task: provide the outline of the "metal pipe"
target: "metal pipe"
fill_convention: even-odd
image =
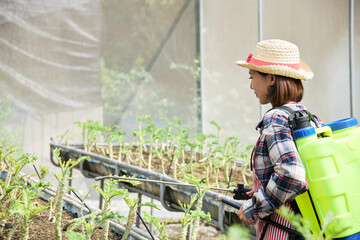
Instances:
[[[262,26],[263,18],[263,11],[262,13],[263,7],[262,0],[258,0],[258,40],[259,42],[263,40],[263,24]],[[260,106],[260,118],[261,120],[264,114],[264,107],[261,103]]]
[[[103,197],[99,192],[99,209],[102,209],[103,207]],[[100,184],[100,188],[104,191],[104,180],[101,180]]]
[[[201,124],[201,132],[205,131],[204,130],[204,110],[203,112],[204,106],[204,73],[204,66],[203,55],[204,51],[203,46],[203,38],[202,31],[204,23],[203,20],[203,8],[204,4],[203,0],[199,0],[199,35],[200,59],[200,93],[201,115],[201,120],[200,118]]]
[[[154,179],[172,182],[183,183],[183,182],[161,174],[147,171],[147,170],[112,159],[95,154],[90,152],[86,152],[83,150],[78,148],[74,148],[75,145],[67,146],[60,144],[58,144],[51,140],[50,145],[50,149],[60,148],[62,151],[69,152],[69,155],[75,157],[83,156],[87,156],[91,157],[91,161],[87,160],[83,161],[90,164],[94,163],[94,159],[101,163],[101,165],[115,168],[111,174],[115,175],[119,175],[120,171],[122,175],[128,175],[142,177],[140,176],[145,176],[150,179]],[[236,202],[237,201],[213,191],[206,191],[206,196],[204,201],[211,205],[211,206],[218,207],[218,202],[225,198],[229,201]],[[149,189],[150,190],[141,190],[140,188],[131,186],[123,182],[119,182],[119,185],[123,185],[131,192],[135,192],[140,193],[151,198],[161,201],[161,197]],[[81,163],[80,165],[80,169],[84,176],[94,178],[100,176],[101,174],[94,172],[90,170],[85,170]],[[180,212],[184,210],[181,207],[175,203],[166,201],[167,206],[173,211]],[[216,213],[212,218],[211,223],[218,226],[217,215],[217,210]],[[192,194],[190,189],[184,188],[184,194],[187,195]],[[167,188],[165,184],[159,184],[160,192],[161,194],[161,188]],[[229,209],[224,211],[232,214],[234,211]],[[165,199],[165,190],[163,193],[163,199]],[[180,188],[175,191],[179,192],[182,188]],[[169,192],[170,190],[174,191],[169,187],[168,187]]]
[[[140,206],[142,202],[142,194],[140,193],[138,193],[139,205],[136,211],[137,215],[135,223],[135,225],[138,229],[140,225],[140,220],[139,216],[141,215],[141,206]]]
[[[168,185],[172,185],[190,187],[197,187],[196,185],[184,183],[176,182],[171,182],[158,180],[144,179],[127,177],[111,176],[100,176],[95,178],[95,181],[112,178],[115,179],[131,181],[135,181],[146,182],[163,184]],[[232,192],[235,190],[233,189],[228,189],[222,188],[212,187],[208,189],[222,191]]]
[[[354,0],[349,0],[349,68],[350,98],[350,113],[351,117],[354,117],[355,113],[355,91],[354,86],[355,88],[354,73],[354,53],[353,55],[354,49]]]

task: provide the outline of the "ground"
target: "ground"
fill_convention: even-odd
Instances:
[[[30,240],[47,239],[55,239],[54,228],[54,223],[49,221],[49,212],[47,208],[46,210],[40,213],[30,220],[30,227],[29,238]],[[199,229],[198,236],[198,240],[208,240],[217,239],[223,236],[223,235],[219,230],[212,226],[206,223],[202,223]],[[181,229],[181,225],[179,221],[175,219],[167,227],[167,233],[170,240],[175,240],[179,239],[179,233]],[[13,224],[12,220],[6,224],[4,231],[0,233],[0,240],[4,240],[8,234]],[[69,212],[65,210],[63,211],[62,220],[63,224],[75,217],[75,214]],[[94,233],[92,239],[96,240],[101,238],[101,230],[97,229]],[[119,239],[122,237],[114,233],[109,233],[109,240]],[[153,225],[151,228],[153,233],[155,237],[158,237],[158,232]],[[14,235],[12,239],[20,239],[20,233],[18,230]],[[44,204],[44,201],[38,199],[39,204]],[[145,229],[143,225],[139,227],[145,231]],[[68,239],[65,236],[64,239]]]

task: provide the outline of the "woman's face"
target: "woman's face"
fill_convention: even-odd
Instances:
[[[249,73],[251,81],[251,83],[250,87],[254,92],[256,96],[259,100],[260,104],[266,104],[270,102],[270,100],[268,96],[268,87],[275,84],[275,76],[271,74],[268,74],[264,76],[259,73],[259,72],[252,70],[250,70]]]

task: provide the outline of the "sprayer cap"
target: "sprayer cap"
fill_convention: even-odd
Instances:
[[[298,129],[294,131],[294,135],[295,139],[298,139],[306,137],[313,135],[317,134],[316,133],[315,128],[311,126],[309,127]]]
[[[329,126],[333,132],[336,131],[352,127],[358,125],[358,122],[356,118],[352,117],[351,118],[347,118],[335,121],[328,124],[323,125],[325,126]]]

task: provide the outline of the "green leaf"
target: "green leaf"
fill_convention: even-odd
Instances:
[[[120,196],[128,197],[129,193],[127,189],[113,189],[110,194],[109,200],[110,199],[114,197],[117,196],[121,195]]]
[[[200,210],[193,210],[195,211],[191,211],[191,214],[193,218],[199,217],[208,220],[206,221],[211,221],[211,217],[210,213],[205,213],[204,211]]]
[[[87,237],[83,236],[83,234],[76,232],[69,230],[71,231],[66,231],[65,235],[66,233],[66,235],[69,239],[70,240],[86,240],[86,238]]]
[[[225,239],[229,240],[250,239],[249,237],[249,233],[247,229],[243,228],[239,225],[234,225],[230,226],[227,232],[227,238]]]
[[[92,184],[91,187],[95,188],[106,200],[107,198],[107,196],[104,192],[100,187],[101,186],[95,185],[97,184]]]
[[[142,203],[137,206],[141,207],[139,206],[143,207],[142,206],[152,207],[158,210],[161,210],[156,206],[158,205],[148,202],[144,202],[146,203]]]
[[[124,182],[126,182],[132,184],[134,186],[136,186],[142,183],[140,181],[136,181],[136,179],[135,181],[136,177],[130,176],[131,177],[124,175],[121,177],[134,178],[134,180],[127,180],[123,179],[119,179],[119,181]]]
[[[127,217],[126,217],[122,215],[121,216],[119,212],[115,212],[114,216],[112,217],[115,219],[120,223],[125,222],[123,221],[127,220]]]

